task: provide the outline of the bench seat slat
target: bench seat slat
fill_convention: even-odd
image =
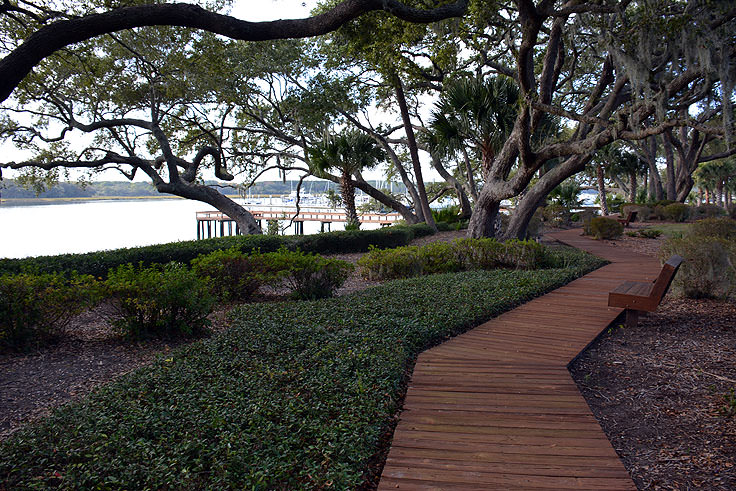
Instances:
[[[609,293],[608,305],[612,307],[625,308],[627,313],[627,325],[636,325],[639,312],[654,312],[666,293],[679,267],[683,261],[682,257],[674,255],[664,264],[657,279],[653,283],[628,281],[624,282]]]
[[[654,283],[626,281],[613,290],[612,293],[621,294],[640,296],[649,296],[652,290]]]

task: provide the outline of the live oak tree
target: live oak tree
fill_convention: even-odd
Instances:
[[[510,3],[490,2],[471,7],[471,24],[479,27],[479,34],[473,40],[475,49],[483,54],[482,61],[493,72],[513,77],[519,85],[522,103],[512,131],[490,167],[485,184],[478,197],[469,229],[471,236],[491,236],[500,201],[523,193],[510,220],[507,236],[523,237],[528,222],[541,200],[563,180],[583,170],[597,150],[617,140],[638,140],[663,133],[669,128],[696,127],[698,122],[688,114],[676,114],[679,108],[692,106],[701,100],[716,99],[726,115],[733,96],[735,12],[730,2],[601,1],[570,0],[565,2],[518,0]],[[556,114],[573,130],[562,140],[534,144],[533,139],[544,114]],[[553,157],[562,161],[532,183],[539,170]],[[712,131],[721,138],[733,132],[733,123],[725,119],[723,126]]]
[[[143,26],[169,26],[190,27],[240,40],[260,41],[315,36],[329,32],[367,12],[380,9],[406,21],[424,23],[462,14],[466,6],[465,0],[418,10],[395,0],[346,0],[323,13],[307,19],[252,23],[187,4],[162,4],[127,6],[105,11],[105,6],[82,4],[66,11],[54,10],[55,4],[24,2],[21,6],[7,1],[0,7],[2,46],[7,53],[0,63],[0,97],[5,100],[35,66],[45,75],[28,78],[24,93],[15,97],[13,110],[35,116],[38,124],[27,125],[8,119],[3,121],[3,136],[15,138],[18,143],[34,146],[40,141],[46,144],[37,147],[36,158],[26,162],[1,164],[7,168],[57,169],[61,167],[101,169],[112,165],[132,178],[138,171],[147,174],[159,191],[207,202],[231,216],[248,232],[260,232],[252,216],[216,190],[198,182],[203,161],[210,160],[219,179],[233,180],[224,163],[223,141],[229,134],[229,116],[233,108],[210,98],[212,91],[196,91],[204,100],[187,99],[187,78],[176,79],[181,67],[160,66],[149,61],[156,53],[141,54],[145,47],[155,52],[157,43],[135,48],[114,34],[105,46],[116,43],[135,59],[133,69],[96,56],[103,46],[93,40],[98,36]],[[96,134],[93,143],[76,155],[63,141],[67,132],[74,129]],[[187,59],[187,54],[197,58],[190,45],[177,38],[166,53],[176,56],[176,41],[183,54],[182,63],[192,66],[204,60]],[[117,100],[107,102],[100,94],[107,86],[116,94]],[[53,58],[49,57],[70,45],[83,42],[88,44],[67,49]],[[71,83],[80,83],[84,90],[75,91]],[[56,127],[61,128],[58,136],[49,135]],[[174,40],[179,31],[168,31]],[[211,64],[207,68],[217,73],[217,68]],[[91,88],[95,88],[94,97],[88,97]],[[73,65],[80,71],[69,71]],[[233,158],[244,157],[234,152]]]

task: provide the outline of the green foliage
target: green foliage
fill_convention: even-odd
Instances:
[[[673,204],[666,205],[663,210],[665,219],[677,222],[684,222],[688,218],[689,212],[689,207],[682,203],[671,203]]]
[[[433,217],[436,223],[443,222],[451,224],[461,221],[460,212],[460,205],[453,205],[437,210],[433,209],[432,212]]]
[[[579,195],[582,189],[578,182],[571,180],[567,180],[552,190],[549,194],[549,198],[553,204],[561,205],[562,208],[570,209],[580,206],[581,202],[579,198]]]
[[[38,346],[53,339],[70,321],[74,316],[93,305],[98,299],[98,290],[94,277],[74,275],[69,279],[60,274],[41,274],[37,275],[23,273],[15,275],[7,274],[0,275],[0,347],[20,350]]]
[[[736,414],[736,391],[732,388],[727,392],[723,396],[724,405],[719,409],[719,413],[723,416],[729,418],[733,418]]]
[[[298,251],[291,251],[283,248],[276,252],[264,254],[262,260],[267,271],[275,272],[293,293],[296,299],[311,300],[332,297],[334,293],[345,281],[354,268],[352,264],[347,262],[323,257]]]
[[[257,292],[262,285],[274,282],[277,276],[276,272],[270,270],[261,252],[246,254],[235,248],[226,250],[215,251],[209,254],[200,256],[191,261],[191,267],[195,274],[207,283],[212,293],[221,301],[247,301]]]
[[[360,258],[357,263],[363,277],[370,280],[386,280],[412,277],[421,275],[423,270],[418,251],[419,248],[415,246],[408,246],[383,250],[375,247],[370,249],[369,252]]]
[[[590,233],[596,240],[610,240],[618,238],[622,236],[625,227],[615,219],[604,217],[595,217],[591,219],[589,227],[590,229]]]
[[[215,303],[214,297],[209,293],[206,283],[193,272],[180,263],[170,263],[166,265],[154,265],[147,268],[141,264],[137,266],[130,264],[120,266],[110,272],[104,284],[105,295],[110,298],[111,308],[109,315],[109,322],[133,339],[150,336],[171,335],[192,335],[201,333],[210,322],[207,318]]]
[[[570,225],[572,221],[570,209],[562,203],[550,203],[542,209],[542,217],[544,222],[554,227],[562,227]]]
[[[412,246],[383,250],[374,248],[358,260],[361,273],[365,278],[373,280],[384,280],[447,272],[455,272],[467,270],[506,268],[535,269],[543,260],[544,250],[543,246],[533,241],[523,241],[513,240],[502,242],[492,239],[457,239],[450,243],[437,242],[420,247]]]
[[[419,352],[519,304],[563,284],[582,273],[580,264],[591,265],[592,257],[573,251],[569,260],[575,269],[535,271],[482,271],[432,276],[393,282],[351,295],[315,302],[245,305],[233,311],[231,329],[171,352],[150,365],[122,377],[84,399],[62,407],[51,416],[16,432],[0,445],[0,480],[7,489],[57,486],[69,489],[94,489],[100,487],[123,489],[359,489],[374,455],[381,451],[382,441],[398,409],[406,371]]]
[[[704,218],[714,218],[726,215],[726,210],[717,205],[710,203],[705,203],[701,205],[690,207],[690,213],[692,217],[697,220]]]
[[[356,223],[346,223],[345,227],[344,228],[345,231],[355,231],[360,230],[360,223],[358,222]]]
[[[734,294],[736,283],[736,229],[735,222],[727,218],[707,219],[692,224],[688,234],[683,237],[674,237],[667,240],[660,251],[660,256],[664,261],[674,253],[686,258],[672,284],[675,291],[689,298],[725,298]]]
[[[423,223],[414,225],[399,225],[376,230],[354,231],[339,231],[320,234],[297,236],[252,235],[216,238],[197,241],[188,241],[134,248],[127,248],[83,254],[69,254],[21,259],[0,259],[0,272],[16,273],[23,272],[48,273],[58,272],[69,273],[73,271],[98,277],[105,277],[108,271],[122,264],[165,264],[173,261],[187,264],[196,257],[215,251],[235,248],[245,253],[257,249],[263,252],[273,252],[284,246],[291,250],[319,253],[342,253],[367,251],[370,245],[385,248],[405,245],[415,238],[435,233],[430,227]]]
[[[710,218],[697,221],[691,224],[689,228],[689,235],[706,237],[704,236],[711,236],[731,240],[736,240],[736,220],[724,217],[722,218]]]
[[[639,230],[638,235],[644,238],[655,239],[662,235],[662,233],[659,229],[646,228],[646,229]]]
[[[267,220],[266,235],[273,236],[279,235],[280,230],[279,228],[279,224],[278,220]]]

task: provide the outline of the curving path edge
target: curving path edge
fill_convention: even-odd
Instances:
[[[625,280],[653,280],[661,269],[658,260],[580,236],[580,228],[548,234],[551,238],[606,259],[612,263],[523,305],[421,354],[417,361],[379,485],[378,490],[451,489],[636,489],[628,473],[590,410],[567,369],[568,364],[617,318],[623,309],[607,307],[608,292]]]

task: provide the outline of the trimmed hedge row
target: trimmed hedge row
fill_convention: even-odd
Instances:
[[[82,254],[68,254],[20,259],[0,259],[0,273],[18,273],[22,272],[45,273],[69,273],[73,271],[98,277],[105,277],[110,270],[124,264],[166,264],[173,261],[187,264],[197,256],[219,250],[235,248],[246,253],[258,248],[263,252],[274,252],[283,247],[292,250],[323,254],[343,252],[366,252],[370,246],[388,248],[406,245],[415,238],[433,234],[432,228],[423,223],[414,225],[400,225],[376,230],[356,231],[341,231],[302,236],[283,236],[255,235],[215,238],[197,241],[188,241],[133,248],[126,248]]]
[[[373,248],[357,261],[363,277],[372,280],[381,280],[403,278],[414,276],[482,269],[507,268],[534,269],[539,267],[544,257],[544,246],[533,241],[510,240],[505,242],[500,242],[495,239],[479,239],[465,238],[447,242],[435,242],[420,247],[408,246],[391,249],[383,249]]]
[[[260,489],[354,489],[362,484],[398,406],[406,371],[420,351],[601,265],[597,258],[570,250],[549,255],[548,264],[570,264],[572,268],[531,271],[509,270],[467,272],[401,280],[350,295],[322,301],[247,305],[233,310],[231,330],[164,355],[153,364],[123,377],[80,401],[61,408],[51,416],[16,433],[0,445],[0,488],[101,488],[148,489],[237,488]]]

